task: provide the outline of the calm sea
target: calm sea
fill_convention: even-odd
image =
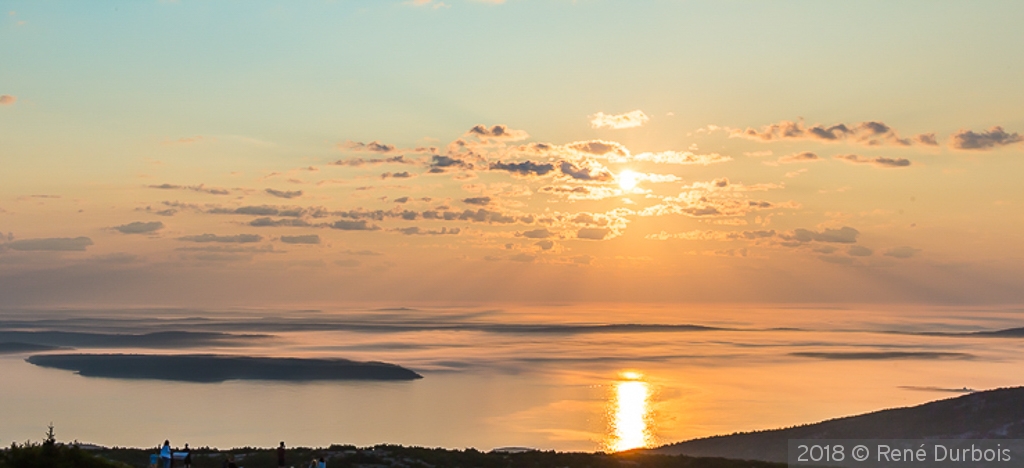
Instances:
[[[780,427],[955,396],[966,390],[1022,385],[1023,339],[969,334],[1024,326],[1022,309],[893,307],[851,308],[789,308],[633,306],[572,306],[536,307],[447,307],[317,310],[190,310],[164,309],[102,310],[8,310],[0,312],[0,330],[56,330],[96,333],[143,333],[174,330],[260,335],[236,345],[171,349],[82,348],[75,352],[196,353],[302,357],[333,357],[391,362],[416,370],[425,378],[408,382],[326,382],[304,383],[249,381],[198,383],[82,377],[71,372],[37,367],[25,362],[26,354],[0,354],[0,444],[41,438],[49,422],[55,425],[58,438],[105,445],[152,447],[166,439],[179,446],[275,446],[281,440],[292,446],[397,444],[487,449],[510,446],[589,451],[629,449],[730,432]]]

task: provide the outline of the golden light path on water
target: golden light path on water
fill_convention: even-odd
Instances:
[[[650,385],[642,380],[642,374],[635,372],[624,372],[620,374],[621,379],[614,384],[614,398],[612,408],[610,437],[606,445],[612,451],[621,451],[645,447],[651,444],[652,438],[650,424]]]

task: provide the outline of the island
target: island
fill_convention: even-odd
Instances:
[[[150,379],[209,383],[233,380],[304,381],[353,380],[403,381],[421,379],[421,375],[411,370],[394,364],[379,362],[361,362],[344,359],[256,357],[206,354],[171,355],[115,354],[41,354],[28,357],[27,362],[39,366],[74,371],[82,376],[130,379]]]

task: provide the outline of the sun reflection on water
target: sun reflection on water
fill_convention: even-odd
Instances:
[[[614,384],[614,397],[610,410],[610,433],[606,445],[612,451],[621,451],[650,446],[652,441],[650,423],[650,385],[642,380],[643,375],[636,372],[624,372],[620,374],[621,379]]]

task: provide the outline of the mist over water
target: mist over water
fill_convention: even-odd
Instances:
[[[957,391],[1017,385],[1023,337],[971,334],[1021,327],[1019,309],[910,309],[712,308],[551,306],[492,308],[450,307],[326,310],[8,310],[0,312],[0,342],[44,341],[82,353],[206,354],[273,357],[339,358],[393,363],[423,374],[422,380],[399,382],[351,381],[308,382],[232,381],[209,383],[83,377],[68,371],[34,366],[24,361],[32,352],[0,353],[0,415],[0,444],[37,438],[52,420],[60,437],[105,445],[153,446],[165,439],[194,446],[271,446],[284,439],[289,445],[370,444],[384,443],[488,449],[510,445],[563,450],[620,450],[724,433],[779,427],[955,396]]]

